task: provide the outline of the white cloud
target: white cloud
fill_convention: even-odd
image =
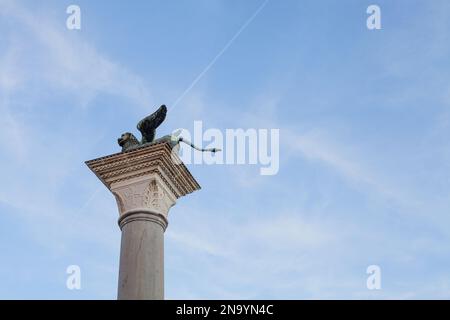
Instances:
[[[201,212],[194,212],[183,209],[183,216],[173,217],[170,227],[166,232],[167,245],[170,249],[168,258],[172,266],[170,271],[172,276],[183,273],[190,277],[198,279],[199,283],[212,283],[202,288],[185,288],[183,283],[177,282],[177,290],[169,290],[170,298],[180,297],[179,290],[197,298],[242,298],[271,297],[276,291],[285,292],[284,296],[294,297],[300,285],[297,281],[321,272],[327,265],[327,260],[341,251],[335,248],[342,246],[341,228],[335,226],[337,230],[333,230],[328,222],[321,219],[305,218],[302,214],[293,212],[261,215],[254,212],[247,212],[237,221],[230,215],[224,214],[219,211]],[[296,296],[301,297],[312,292],[308,289]],[[202,265],[202,273],[198,274],[197,265]],[[174,267],[179,264],[176,259],[180,259],[180,270]],[[176,256],[177,252],[181,253],[182,257]],[[182,266],[190,266],[189,270]],[[234,212],[239,216],[240,212]]]
[[[171,228],[168,237],[173,241],[179,243],[180,246],[185,246],[197,251],[217,256],[233,257],[234,253],[238,253],[242,249],[252,248],[252,245],[257,244],[268,249],[276,251],[280,250],[303,249],[313,250],[315,247],[319,247],[326,244],[331,241],[335,241],[333,234],[324,224],[317,221],[307,221],[299,215],[292,214],[284,215],[278,214],[270,218],[266,218],[244,219],[247,221],[237,224],[223,217],[216,217],[215,220],[221,227],[213,232],[209,231],[205,231],[206,225],[202,224],[189,225],[190,233],[177,229]],[[198,216],[195,220],[205,220]],[[236,236],[230,237],[231,232]]]
[[[15,54],[15,58],[7,61],[8,69],[2,69],[1,81],[4,85],[3,89],[14,89],[20,84],[14,75],[25,74],[30,78],[21,79],[20,85],[26,85],[25,80],[33,80],[38,84],[43,85],[42,81],[57,87],[63,88],[80,97],[86,105],[97,93],[104,93],[124,97],[139,106],[148,106],[151,101],[151,94],[145,81],[135,74],[110,59],[105,55],[97,51],[95,47],[83,39],[83,35],[79,35],[72,31],[60,28],[59,24],[48,16],[42,16],[30,11],[16,2],[8,1],[0,1],[1,13],[5,19],[15,24],[16,28],[5,31],[5,39],[9,38],[13,45],[21,42],[23,49],[19,52],[9,49],[8,55]],[[63,14],[59,18],[66,18]]]
[[[381,168],[371,167],[364,161],[363,150],[358,150],[356,145],[347,144],[345,146],[338,142],[332,139],[322,131],[318,130],[314,130],[301,134],[290,132],[291,139],[285,146],[295,155],[300,155],[311,161],[316,161],[327,165],[338,173],[345,180],[360,190],[366,190],[379,196],[386,200],[393,200],[397,204],[409,208],[418,208],[422,203],[400,187],[393,185],[384,175]]]
[[[14,212],[30,224],[38,237],[46,239],[50,247],[53,243],[39,228],[43,225],[56,234],[67,239],[75,238],[80,235],[66,225],[64,221],[74,221],[73,215],[86,208],[79,208],[70,203],[70,194],[63,194],[62,188],[68,188],[68,180],[84,163],[83,155],[89,151],[89,146],[97,144],[101,134],[90,135],[87,128],[83,128],[83,134],[73,131],[82,125],[72,123],[61,127],[57,122],[51,127],[42,126],[39,120],[53,115],[41,101],[49,101],[48,96],[64,95],[69,114],[73,108],[88,106],[95,95],[102,94],[119,97],[129,102],[132,107],[145,107],[151,103],[151,95],[146,82],[140,77],[103,54],[79,34],[61,27],[66,18],[65,11],[61,11],[61,16],[55,17],[50,15],[51,10],[32,11],[19,1],[0,0],[0,13],[2,28],[2,41],[0,48],[0,122],[1,131],[0,143],[3,153],[0,172],[4,182],[0,187],[0,201],[11,208],[2,214]],[[69,188],[78,188],[80,194],[86,193],[86,199],[94,189],[95,180],[77,182]],[[107,226],[93,231],[91,240],[106,246],[109,238],[95,235],[101,234],[111,236]],[[98,214],[89,218],[82,216],[75,219],[81,230],[87,230],[88,220],[96,222],[101,219]],[[116,219],[109,206],[98,208],[97,213],[107,211]],[[66,143],[69,136],[72,143]]]

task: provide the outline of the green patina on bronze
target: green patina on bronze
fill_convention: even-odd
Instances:
[[[199,148],[190,142],[177,135],[178,134],[167,135],[155,140],[156,130],[165,119],[167,113],[167,109],[165,105],[161,105],[161,107],[153,113],[143,119],[137,124],[137,129],[142,133],[142,138],[140,142],[132,133],[128,132],[122,134],[117,143],[122,147],[122,152],[134,149],[138,147],[161,142],[168,142],[173,149],[179,142],[186,143],[193,148],[202,152],[217,152],[222,150],[215,148],[209,148],[207,149]]]
[[[118,140],[118,144],[122,147],[122,152],[130,150],[146,144],[151,143],[155,141],[156,129],[165,120],[167,109],[165,105],[162,105],[159,109],[150,115],[141,120],[137,125],[137,129],[141,132],[142,136],[141,142],[132,133],[128,132],[124,133]]]

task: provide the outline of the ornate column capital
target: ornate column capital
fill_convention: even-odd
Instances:
[[[87,165],[114,195],[116,199],[120,216],[119,223],[121,227],[128,221],[130,216],[134,214],[142,215],[147,213],[154,216],[165,229],[167,225],[168,213],[170,208],[175,204],[177,199],[185,195],[200,189],[200,186],[182,162],[176,153],[167,142],[161,142],[148,145],[125,152],[118,153],[85,162]]]

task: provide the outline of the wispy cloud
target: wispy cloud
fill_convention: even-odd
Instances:
[[[317,258],[329,255],[343,240],[338,232],[333,231],[328,223],[314,219],[306,219],[302,214],[291,212],[273,216],[259,215],[254,212],[246,212],[246,217],[241,217],[238,224],[231,216],[216,212],[189,212],[183,211],[189,218],[178,217],[166,233],[168,245],[171,250],[168,258],[171,262],[172,268],[176,270],[176,259],[180,259],[181,266],[187,263],[194,267],[189,271],[182,267],[179,272],[171,270],[171,274],[188,273],[190,277],[199,277],[195,267],[198,263],[203,265],[202,281],[208,282],[215,278],[214,285],[203,288],[185,288],[183,283],[177,282],[177,290],[170,290],[171,298],[179,298],[178,289],[189,292],[196,291],[195,298],[213,298],[217,297],[240,298],[253,298],[263,296],[269,297],[279,290],[286,290],[285,294],[292,297],[296,295],[301,296],[311,292],[296,293],[297,285],[291,286],[294,277],[305,279],[300,273],[308,274],[324,262]],[[259,290],[268,290],[263,294]],[[266,283],[269,288],[260,283]]]
[[[3,0],[0,4],[0,12],[5,20],[11,21],[17,25],[17,31],[11,29],[3,35],[14,44],[21,43],[24,48],[21,52],[14,52],[15,58],[8,61],[9,70],[2,69],[1,81],[7,85],[4,89],[12,89],[20,85],[27,85],[26,80],[43,85],[42,81],[57,87],[68,90],[73,94],[82,98],[85,105],[96,95],[100,93],[124,97],[138,106],[148,106],[151,101],[151,95],[148,84],[140,77],[98,51],[93,45],[84,40],[82,36],[63,28],[56,21],[66,18],[63,14],[57,18],[49,16],[41,16],[23,6],[19,2]],[[15,79],[15,74],[21,74],[29,76],[23,79]]]
[[[9,180],[8,184],[3,183],[0,187],[0,200],[12,209],[7,211],[19,214],[32,225],[39,219],[54,227],[67,221],[73,221],[73,217],[87,208],[70,205],[70,195],[62,196],[61,189],[72,183],[73,175],[84,165],[82,155],[89,151],[89,145],[98,143],[100,134],[90,135],[88,130],[80,123],[68,123],[62,126],[54,121],[50,127],[43,126],[39,120],[53,113],[44,103],[55,102],[46,95],[52,96],[62,94],[67,102],[67,115],[76,108],[90,106],[91,100],[100,94],[122,98],[128,102],[130,106],[143,107],[151,103],[151,95],[148,84],[139,76],[111,59],[82,37],[66,29],[63,23],[66,17],[64,10],[59,17],[52,16],[49,11],[32,11],[20,1],[0,0],[0,11],[1,23],[15,26],[2,29],[2,42],[0,49],[0,124],[2,130],[0,140],[2,168],[1,172],[3,181]],[[92,192],[95,188],[93,181],[74,183],[71,187],[79,188],[80,194]],[[60,229],[60,236],[76,236],[65,227]],[[107,241],[99,237],[92,236],[93,240],[104,245]],[[77,216],[77,223],[83,224],[88,221]]]
[[[360,189],[366,190],[377,194],[387,200],[392,200],[401,205],[410,208],[420,205],[420,202],[399,187],[394,186],[386,179],[382,179],[383,175],[379,168],[375,168],[367,163],[362,153],[364,149],[354,152],[359,149],[357,145],[344,145],[332,139],[326,134],[318,129],[301,134],[291,133],[291,137],[295,137],[286,146],[293,153],[302,156],[308,160],[321,163],[327,165],[341,176],[345,180]]]

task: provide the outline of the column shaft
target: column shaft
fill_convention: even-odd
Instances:
[[[167,226],[167,222],[164,217],[155,213],[132,212],[121,217],[119,223],[122,231],[119,274],[118,297],[119,300],[160,300],[164,299],[164,231]]]

